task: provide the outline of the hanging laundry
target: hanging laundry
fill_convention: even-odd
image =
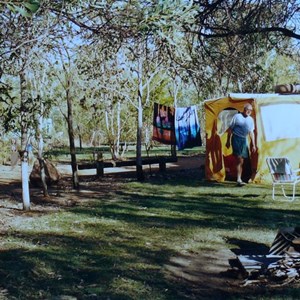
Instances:
[[[175,145],[176,144],[175,137],[174,120],[175,110],[173,107],[170,107],[156,103],[154,103],[153,126],[153,134],[152,139],[162,143],[165,144]]]
[[[186,148],[192,148],[198,146],[202,146],[202,142],[200,132],[200,127],[198,119],[197,110],[197,106],[192,106],[190,107],[176,108],[175,113],[175,127],[176,143],[178,150],[182,150]]]

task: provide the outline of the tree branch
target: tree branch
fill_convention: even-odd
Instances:
[[[203,33],[198,31],[194,31],[188,30],[188,32],[192,33],[197,34],[200,36],[208,38],[221,38],[234,36],[239,35],[247,35],[259,33],[281,33],[283,36],[293,38],[299,40],[300,40],[300,34],[298,34],[293,31],[286,28],[278,27],[271,27],[267,28],[247,29],[243,29],[232,31],[228,31],[221,33]]]

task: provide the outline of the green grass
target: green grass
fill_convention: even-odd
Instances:
[[[163,180],[154,179],[141,183],[129,180],[119,185],[118,189],[108,189],[107,193],[98,194],[94,193],[70,194],[69,197],[79,197],[77,204],[72,207],[62,207],[58,210],[48,210],[34,214],[34,204],[31,212],[19,215],[20,220],[11,225],[10,229],[1,234],[0,269],[0,299],[202,299],[194,286],[183,280],[173,281],[165,266],[170,264],[170,258],[190,254],[200,256],[205,250],[212,253],[221,249],[237,249],[246,243],[259,247],[270,247],[278,228],[300,225],[300,201],[290,202],[279,200],[275,202],[271,200],[271,187],[262,185],[251,185],[241,188],[236,187],[234,183],[206,183],[195,176]],[[222,299],[296,299],[300,297],[300,290],[285,287],[273,290],[264,289],[257,294],[248,294],[246,298],[235,293],[231,296],[224,294]]]

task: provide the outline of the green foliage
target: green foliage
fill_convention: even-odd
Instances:
[[[2,117],[1,121],[4,128],[6,132],[15,130],[20,127],[19,126],[19,107],[17,99],[18,98],[14,96],[13,87],[14,86],[8,84],[0,83],[0,112]]]
[[[20,101],[19,96],[15,96],[17,88],[16,88],[15,84],[7,85],[9,84],[0,83],[0,112],[2,116],[1,122],[6,132],[20,130],[21,126],[21,122],[25,123],[28,129],[31,128],[37,128],[37,123],[38,121],[36,116],[40,111],[40,104],[41,100],[39,94],[35,97],[27,97],[21,104]]]
[[[0,141],[0,150],[1,148],[0,155],[0,164],[1,164],[5,165],[10,163],[10,156],[11,152],[10,145],[10,141],[2,138]]]
[[[22,1],[22,3],[19,2],[21,1],[8,1],[7,6],[12,12],[17,13],[18,13],[24,17],[31,17],[32,15],[33,14],[37,12],[40,7],[40,1],[38,0],[32,0],[28,1]]]
[[[40,1],[38,0],[32,0],[28,2],[24,2],[24,6],[31,12],[34,13],[39,9],[40,5]]]
[[[29,127],[35,125],[37,113],[32,107],[38,105],[38,96],[45,107],[44,116],[51,110],[50,114],[55,117],[55,130],[66,132],[65,120],[57,115],[58,110],[66,116],[65,96],[69,91],[73,102],[75,134],[80,134],[84,142],[88,143],[94,133],[104,142],[116,140],[116,103],[121,102],[121,141],[133,141],[137,133],[136,111],[138,88],[143,87],[143,121],[148,130],[151,126],[153,102],[173,105],[176,97],[178,106],[186,106],[196,104],[205,99],[223,95],[229,92],[271,92],[275,83],[291,83],[299,82],[299,62],[294,47],[295,43],[278,32],[263,33],[258,30],[268,28],[274,24],[280,28],[290,29],[290,21],[295,21],[297,2],[278,1],[274,4],[271,0],[260,2],[256,4],[251,1],[219,1],[213,5],[202,1],[179,0],[151,1],[58,1],[18,0],[1,2],[2,11],[0,15],[2,23],[9,22],[2,32],[1,39],[2,44],[0,73],[18,75],[21,70],[25,69],[25,75],[34,78],[34,84],[27,84],[27,101],[24,107]],[[2,96],[1,113],[7,116],[4,122],[6,130],[19,129],[19,98],[1,91]],[[105,122],[105,111],[111,119],[110,127]],[[68,76],[62,71],[64,67],[69,70]],[[291,58],[278,54],[283,52],[289,54]],[[142,64],[142,73],[138,68]],[[71,83],[69,90],[66,83]],[[242,29],[252,31],[245,33]],[[141,80],[138,87],[139,76]]]

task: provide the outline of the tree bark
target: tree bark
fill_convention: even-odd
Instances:
[[[117,130],[116,143],[116,147],[115,151],[116,151],[115,155],[118,159],[120,156],[120,145],[121,129],[121,105],[120,101],[118,101],[117,106]]]
[[[73,112],[72,101],[71,97],[69,93],[70,82],[69,81],[68,86],[66,93],[68,112],[67,120],[68,126],[69,143],[71,159],[72,177],[74,190],[79,188],[79,182],[77,166],[76,155],[76,150],[74,137],[73,118]]]
[[[142,125],[143,109],[141,105],[139,105],[138,112],[138,117],[137,136],[136,155],[136,168],[137,180],[141,181],[144,180],[144,174],[142,164]]]
[[[43,146],[44,144],[42,135],[40,132],[38,139],[39,137],[38,144],[38,159],[40,167],[40,175],[42,186],[43,193],[44,197],[49,197],[48,189],[47,187],[45,169],[45,165],[43,157]],[[42,123],[42,116],[39,121],[40,122],[39,126],[41,131]]]
[[[23,210],[27,211],[30,210],[30,197],[29,188],[28,165],[27,153],[28,152],[24,151],[22,156],[21,157],[21,163],[22,181],[22,190],[23,206]]]
[[[81,129],[80,125],[77,125],[78,134],[79,140],[79,145],[81,151],[83,149],[82,142],[82,138]]]
[[[27,116],[26,107],[26,103],[27,99],[25,94],[26,84],[25,78],[23,72],[21,72],[19,76],[20,80],[20,85],[21,107],[21,149],[20,153],[21,161],[22,188],[22,192],[23,208],[24,211],[30,210],[30,197],[29,188],[28,159],[28,155],[26,149],[28,137],[27,130],[27,122],[26,118]]]
[[[142,82],[141,77],[140,77],[138,98],[138,117],[137,136],[136,155],[136,168],[137,180],[141,181],[144,180],[144,176],[142,164],[142,133],[143,119],[143,115],[142,96]],[[141,72],[138,75],[141,76]]]

